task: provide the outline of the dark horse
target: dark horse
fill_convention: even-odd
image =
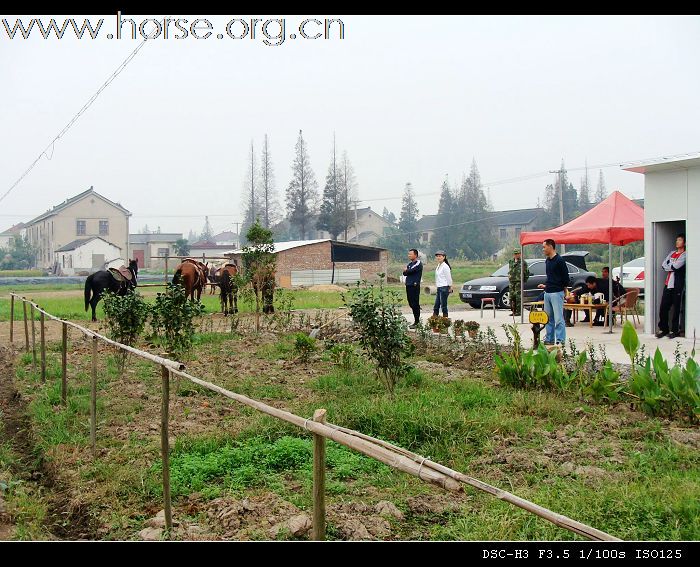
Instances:
[[[200,301],[202,291],[206,285],[207,281],[207,267],[196,260],[188,258],[177,266],[173,279],[174,284],[181,284],[185,289],[185,297],[189,296],[193,302],[195,299],[195,292],[197,293],[196,300]]]
[[[225,315],[238,313],[237,302],[238,287],[233,278],[238,274],[238,269],[236,265],[232,264],[226,264],[219,272],[220,299],[222,311]]]
[[[128,268],[123,266],[119,269],[111,268],[108,270],[102,270],[89,275],[86,280],[84,293],[85,301],[85,311],[88,311],[88,306],[92,306],[92,321],[97,321],[95,312],[97,304],[100,300],[105,290],[122,295],[135,288],[137,284],[138,264],[138,260],[130,260]]]

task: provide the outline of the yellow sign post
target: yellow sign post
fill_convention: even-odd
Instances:
[[[538,348],[540,341],[540,334],[542,329],[548,322],[548,314],[544,311],[534,311],[530,311],[529,317],[529,321],[532,325],[533,337],[533,347]]]
[[[548,314],[544,311],[531,311],[529,315],[529,323],[534,324],[546,325],[548,322]]]

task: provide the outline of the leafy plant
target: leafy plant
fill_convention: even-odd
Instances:
[[[446,332],[451,325],[451,320],[446,317],[442,317],[438,315],[433,315],[427,320],[428,326],[437,332]]]
[[[354,347],[350,344],[335,344],[330,348],[331,359],[335,365],[346,371],[351,371],[356,365],[356,359],[357,359]]]
[[[131,290],[124,295],[118,295],[107,290],[103,296],[103,305],[105,313],[105,320],[110,338],[115,341],[130,346],[134,345],[143,332],[150,313],[150,307],[139,293],[135,290]],[[129,352],[117,348],[116,357],[119,370],[123,371]]]
[[[647,357],[643,364],[638,364],[636,356],[639,343],[636,331],[630,323],[626,321],[622,334],[621,341],[633,364],[633,371],[629,381],[629,392],[639,406],[645,411],[653,415],[681,415],[694,422],[700,421],[700,367],[692,357],[688,358],[684,366],[677,362],[670,368],[658,347],[653,358]]]
[[[294,350],[299,360],[303,362],[308,362],[313,354],[317,350],[316,339],[313,338],[302,332],[300,332],[295,334],[295,339]]]
[[[154,335],[159,338],[161,345],[165,347],[168,352],[179,356],[187,354],[191,348],[194,335],[194,319],[203,314],[204,308],[201,303],[188,301],[183,286],[179,284],[168,283],[164,293],[158,293],[152,308],[151,324]]]
[[[343,295],[343,300],[348,307],[351,318],[359,328],[360,335],[359,342],[371,360],[375,363],[377,376],[384,384],[392,395],[397,381],[408,374],[412,366],[405,362],[404,358],[411,355],[415,350],[408,333],[406,320],[398,309],[399,298],[397,293],[384,287],[384,279],[382,275],[377,286],[365,282],[357,284],[356,288]]]

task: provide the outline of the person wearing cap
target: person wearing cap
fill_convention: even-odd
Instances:
[[[513,257],[509,262],[509,299],[511,310],[513,315],[520,315],[521,301],[521,249],[513,249]],[[526,262],[523,266],[523,283],[527,281],[531,275]]]
[[[441,308],[443,317],[448,317],[448,305],[447,305],[449,293],[453,292],[452,285],[451,269],[444,250],[439,250],[435,253],[435,257],[438,263],[435,272],[435,284],[437,289],[436,298],[433,310],[433,315],[438,316]]]

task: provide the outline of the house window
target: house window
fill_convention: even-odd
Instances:
[[[424,232],[422,236],[422,238],[423,242],[427,242],[429,239],[429,234],[426,232]]]
[[[500,237],[501,239],[505,239],[507,236],[507,229],[503,228],[501,228],[500,231]]]
[[[160,257],[164,257],[169,256],[169,248],[158,248],[158,256]]]
[[[107,220],[100,220],[99,223],[99,234],[102,235],[108,235],[109,233],[109,221]]]
[[[520,236],[521,232],[521,227],[516,227],[515,230],[515,234],[516,236]]]
[[[86,221],[84,220],[77,220],[76,227],[76,233],[79,237],[86,234]]]

